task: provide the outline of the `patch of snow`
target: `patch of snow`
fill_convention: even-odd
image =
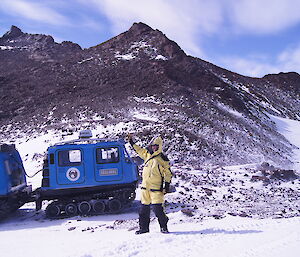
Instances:
[[[215,87],[214,89],[217,91],[223,91],[224,89],[220,87]]]
[[[136,102],[143,103],[148,103],[161,104],[162,102],[162,101],[154,96],[149,96],[145,97],[133,97],[133,98]]]
[[[96,114],[92,116],[92,120],[97,121],[101,121],[105,120],[105,118],[99,115],[96,115]]]
[[[240,89],[250,94],[250,92],[249,88],[244,85],[242,85],[241,84]]]
[[[124,54],[122,55],[118,53],[116,53],[115,56],[115,58],[125,60],[131,60],[136,58],[133,54],[133,53]]]
[[[225,104],[219,103],[217,103],[217,106],[223,110],[229,113],[234,115],[235,116],[241,118],[239,117],[243,117],[243,114],[229,107],[224,105]]]
[[[134,112],[133,115],[133,117],[137,119],[150,121],[157,122],[160,120],[156,117],[155,117],[149,113],[145,112]]]
[[[133,59],[137,55],[140,50],[144,51],[151,59],[160,60],[164,60],[164,61],[168,60],[168,58],[160,54],[158,54],[158,52],[157,48],[156,48],[144,41],[139,41],[141,42],[134,42],[127,51],[126,54],[121,55],[118,51],[115,56],[120,59],[129,60]]]
[[[140,51],[142,51],[147,55],[151,58],[149,59],[161,60],[165,61],[169,59],[168,58],[158,53],[158,49],[152,46],[146,42],[145,41],[142,41],[138,42],[134,42],[127,51],[125,51],[122,53],[121,54],[118,50],[115,54],[115,58],[123,60],[131,60],[137,57]]]
[[[94,59],[94,57],[91,57],[80,61],[78,61],[78,64],[81,64]]]
[[[24,46],[23,47],[19,47],[5,46],[0,46],[0,50],[7,50],[20,49],[18,50],[28,49],[28,47]]]
[[[10,50],[14,49],[14,47],[8,46],[0,46],[0,50]]]
[[[199,148],[195,142],[192,142],[190,145],[189,149],[193,151],[195,150],[199,150]]]
[[[138,48],[151,48],[156,51],[157,51],[157,49],[151,46],[151,45],[144,41],[138,41],[140,42],[135,42],[131,45],[130,50]]]
[[[168,58],[162,55],[158,55],[154,58],[157,60],[164,60],[164,61],[168,60]]]
[[[229,79],[224,76],[226,75],[221,76],[215,73],[213,74],[220,78],[224,82],[238,89],[239,90],[241,90],[247,92],[247,93],[252,95],[248,87],[242,84],[241,84],[234,82],[230,81]]]
[[[277,110],[274,106],[267,102],[262,100],[260,100],[259,104],[260,102],[260,106],[261,104],[264,108],[268,108],[279,114],[281,114],[281,112]]]
[[[268,115],[272,121],[276,124],[277,130],[280,133],[286,138],[289,142],[297,147],[298,148],[294,150],[294,169],[296,169],[299,173],[300,171],[300,121],[293,120],[285,118],[283,118],[269,114]]]

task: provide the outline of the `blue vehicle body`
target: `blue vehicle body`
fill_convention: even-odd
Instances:
[[[62,215],[72,216],[78,213],[83,214],[110,212],[116,212],[120,210],[127,204],[135,199],[135,192],[138,179],[137,166],[131,159],[126,150],[124,141],[120,140],[88,139],[81,139],[73,141],[57,144],[48,148],[47,157],[44,164],[42,185],[38,192],[38,201],[37,205],[41,206],[42,200],[55,200],[46,208],[46,215],[51,218]]]
[[[117,141],[113,142],[99,142],[92,144],[74,144],[56,145],[48,148],[48,165],[49,172],[48,176],[44,173],[44,178],[42,188],[43,190],[66,189],[72,187],[72,188],[91,187],[105,185],[112,185],[118,183],[124,184],[133,182],[137,180],[136,167],[125,150],[124,145]]]
[[[25,172],[23,165],[22,160],[19,154],[14,145],[8,145],[4,144],[0,146],[0,218],[6,217],[8,213],[22,206],[26,202],[28,197],[31,192],[31,187],[27,185],[26,181]]]

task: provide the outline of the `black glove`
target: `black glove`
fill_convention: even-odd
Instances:
[[[134,144],[134,140],[133,142],[132,136],[133,135],[129,134],[126,136],[126,140],[131,144],[132,147]]]
[[[170,183],[169,182],[165,182],[165,186],[164,189],[165,193],[169,193],[170,191]]]
[[[135,144],[132,138],[131,139],[130,137],[129,142],[131,145],[132,146]]]

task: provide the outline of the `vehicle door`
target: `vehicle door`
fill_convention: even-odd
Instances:
[[[57,183],[61,185],[74,184],[79,184],[84,183],[85,179],[85,174],[83,154],[83,150],[78,147],[77,147],[72,148],[59,150],[57,152],[57,161],[58,159],[57,168]]]
[[[97,182],[103,182],[118,181],[122,180],[123,175],[122,164],[122,158],[120,148],[117,146],[108,146],[104,147],[97,147],[95,152],[96,156],[95,177]]]

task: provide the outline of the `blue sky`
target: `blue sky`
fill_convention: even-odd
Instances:
[[[133,22],[143,22],[155,29],[159,29],[171,39],[177,42],[186,53],[208,61],[225,68],[243,75],[259,77],[269,73],[273,73],[293,71],[300,72],[300,0],[163,0],[47,0],[0,0],[0,36],[10,29],[11,25],[17,25],[23,32],[32,33],[40,33],[53,36],[56,42],[67,40],[77,43],[84,49],[98,44],[129,29]]]

